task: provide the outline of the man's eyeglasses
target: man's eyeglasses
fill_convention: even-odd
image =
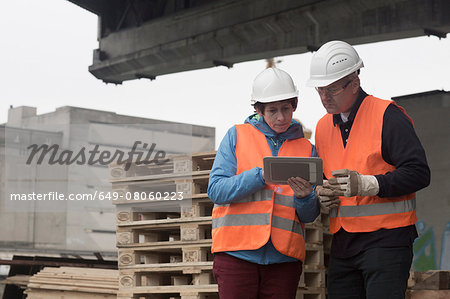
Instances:
[[[342,86],[340,87],[331,87],[327,88],[323,87],[317,87],[315,88],[320,95],[323,95],[328,94],[332,96],[336,96],[343,92],[345,89],[354,79],[352,79],[350,80]]]

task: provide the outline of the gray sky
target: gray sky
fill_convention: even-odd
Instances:
[[[216,147],[230,126],[243,121],[253,111],[250,105],[251,84],[254,78],[265,66],[265,61],[261,60],[237,64],[231,69],[220,67],[161,76],[154,81],[144,80],[127,81],[120,85],[105,84],[88,72],[88,66],[92,64],[92,51],[98,47],[97,36],[97,16],[65,0],[15,0],[0,2],[0,27],[2,39],[0,49],[0,85],[0,123],[6,122],[8,106],[35,106],[39,114],[50,112],[61,106],[73,106],[110,111],[121,114],[203,125],[216,127]],[[369,94],[388,99],[392,97],[438,89],[450,90],[450,38],[440,40],[436,37],[420,37],[407,39],[355,46],[366,66],[361,71],[362,86]],[[308,76],[311,53],[276,58],[282,60],[278,67],[290,73],[299,89],[299,106],[294,115],[308,128],[314,130],[316,123],[325,112],[314,89],[304,86]]]

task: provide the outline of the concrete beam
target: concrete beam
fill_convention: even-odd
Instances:
[[[99,49],[94,51],[94,61],[88,70],[96,77],[106,82],[117,83],[127,80],[142,78],[154,79],[158,75],[223,65],[230,67],[235,63],[278,56],[302,53],[315,49],[326,41],[338,39],[347,41],[352,44],[358,44],[433,34],[443,36],[450,31],[450,0],[330,0],[326,1],[312,0],[222,0],[213,2],[209,5],[197,7],[147,22],[138,27],[130,28],[111,33],[99,40]]]

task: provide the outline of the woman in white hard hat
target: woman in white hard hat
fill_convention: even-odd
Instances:
[[[305,247],[303,223],[314,221],[319,214],[319,207],[312,184],[301,178],[290,178],[287,185],[273,185],[265,183],[262,166],[264,156],[294,156],[305,157],[316,156],[315,148],[304,138],[301,125],[292,119],[293,113],[296,109],[298,92],[289,74],[277,68],[268,68],[256,77],[253,84],[252,103],[257,113],[248,117],[244,123],[230,128],[219,147],[209,179],[208,194],[215,205],[213,211],[212,251],[215,255],[214,260],[213,273],[219,287],[219,294],[221,299],[250,298],[276,298],[281,299],[295,298],[305,256]]]
[[[316,87],[327,114],[317,124],[315,138],[318,153],[323,160],[324,174],[328,179],[327,189],[318,190],[320,201],[326,207],[330,208],[330,231],[333,235],[328,273],[328,295],[330,299],[343,298],[404,298],[413,255],[412,244],[417,235],[415,224],[417,220],[415,206],[415,192],[427,186],[430,180],[430,173],[423,148],[415,133],[412,122],[403,109],[391,101],[383,100],[367,94],[360,86],[359,70],[364,64],[355,49],[350,45],[341,41],[332,41],[323,45],[314,55],[312,59],[308,85]],[[332,195],[340,195],[339,199]]]

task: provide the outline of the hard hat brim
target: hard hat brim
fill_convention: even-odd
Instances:
[[[298,97],[298,91],[290,93],[275,96],[266,98],[255,99],[251,99],[251,103],[253,104],[257,102],[263,103],[267,103],[280,101],[290,99],[296,97]]]

